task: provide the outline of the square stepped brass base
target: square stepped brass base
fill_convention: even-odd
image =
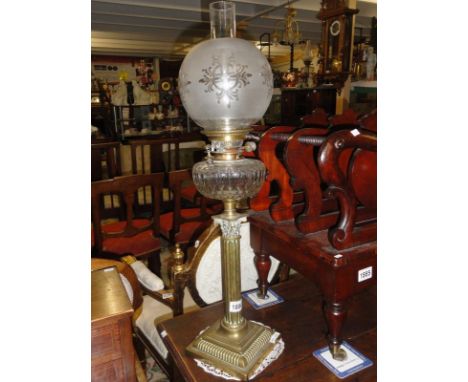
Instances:
[[[221,324],[221,320],[218,320],[211,326],[197,337],[187,348],[186,350],[189,355],[243,380],[247,380],[263,360],[271,351],[280,338],[277,332],[272,329],[251,321],[247,321],[245,326],[237,332],[232,332],[224,328]],[[273,341],[272,338],[273,333],[275,335]]]

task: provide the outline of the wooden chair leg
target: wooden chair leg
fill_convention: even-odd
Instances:
[[[160,251],[157,252],[152,254],[148,257],[148,268],[155,274],[159,277],[161,277],[161,262]]]
[[[259,277],[258,282],[259,289],[258,296],[261,298],[265,298],[268,290],[269,285],[268,280],[268,276],[271,266],[271,260],[269,254],[264,251],[255,252],[255,257],[254,261]]]
[[[326,300],[324,303],[324,313],[328,328],[328,343],[330,351],[334,359],[341,361],[347,358],[345,350],[340,348],[342,341],[342,329],[347,316],[348,307],[347,300],[340,301]]]

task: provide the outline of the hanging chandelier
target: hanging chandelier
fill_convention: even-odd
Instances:
[[[288,0],[288,6],[286,15],[285,19],[277,22],[273,36],[273,42],[278,43],[282,45],[293,45],[301,43],[301,35],[299,31],[299,27],[298,22],[294,19],[297,15],[297,11],[292,7]]]

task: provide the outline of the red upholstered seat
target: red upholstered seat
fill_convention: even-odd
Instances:
[[[182,187],[181,188],[181,197],[182,199],[194,204],[198,206],[200,205],[200,200],[201,196],[200,194],[193,183],[190,184]],[[205,198],[206,200],[206,205],[209,206],[215,206],[217,212],[219,209],[220,205],[222,210],[222,203],[221,201],[209,198]]]
[[[185,222],[180,225],[180,231],[176,235],[176,242],[181,243],[187,243],[193,240],[194,234],[199,234],[207,227],[211,224],[211,218],[203,221],[199,221]],[[173,227],[173,218],[174,216],[173,211],[165,214],[161,215],[160,222],[160,232],[162,236],[171,241],[171,231]],[[201,212],[199,208],[193,208],[189,209],[181,209],[181,216],[184,218],[194,218],[199,216]]]
[[[93,234],[92,256],[96,257],[105,255],[110,256],[130,254],[137,257],[144,257],[148,259],[148,266],[155,274],[160,275],[160,253],[161,245],[159,237],[159,229],[161,194],[163,189],[164,173],[143,174],[118,177],[108,180],[92,182],[91,187]],[[126,220],[104,225],[99,202],[103,195],[116,195],[119,199],[119,205],[124,206]],[[137,210],[142,207],[147,208],[151,216],[144,219],[135,218]],[[151,202],[147,204],[146,197],[142,204],[138,196],[143,189],[146,196],[147,186],[151,191]]]
[[[190,185],[182,187],[181,190],[181,195],[182,199],[186,200],[192,203],[194,203],[197,201],[195,200],[198,192],[196,188],[193,184],[190,184]]]
[[[130,253],[136,257],[145,256],[159,250],[161,246],[160,239],[154,237],[151,229],[150,229],[131,237],[104,238],[102,251],[111,252],[120,255],[122,255]],[[122,232],[127,224],[126,220],[102,225],[102,231],[106,233]],[[140,228],[148,225],[150,221],[146,219],[136,219],[132,221],[135,227]],[[94,246],[94,231],[92,230],[91,234],[92,246]]]

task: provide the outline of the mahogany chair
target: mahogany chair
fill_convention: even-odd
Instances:
[[[148,258],[149,267],[158,274],[160,270],[160,260],[159,256],[161,247],[160,238],[160,196],[163,184],[163,173],[153,174],[131,175],[107,180],[92,182],[91,188],[92,204],[92,256],[101,257],[103,253],[109,253],[117,255],[131,254],[138,258]],[[125,209],[125,220],[109,223],[103,223],[100,205],[101,195],[115,194]],[[150,191],[152,206],[151,216],[146,218],[135,218],[135,206],[141,203],[142,194],[146,194]]]
[[[160,138],[156,139],[139,139],[129,140],[131,152],[132,172],[133,174],[167,172],[174,170],[178,170],[180,167],[179,142],[178,138],[167,138],[163,139]],[[167,145],[167,149],[166,154],[163,151],[163,145]],[[167,164],[165,163],[164,158],[167,154]]]
[[[116,141],[108,141],[104,142],[92,142],[91,147],[91,182],[95,181],[114,178],[114,177],[122,175],[121,168],[121,161],[120,142]],[[101,204],[102,215],[106,218],[121,218],[123,213],[122,209],[118,202],[118,200],[110,195],[102,195]]]
[[[377,264],[376,247],[376,161],[377,139],[375,134],[362,129],[341,130],[333,133],[326,138],[320,147],[316,163],[310,158],[309,167],[296,168],[295,182],[300,182],[307,190],[304,194],[306,207],[303,213],[295,216],[294,220],[283,220],[278,225],[270,214],[264,210],[249,217],[251,232],[251,244],[256,254],[256,264],[259,275],[259,286],[261,293],[265,294],[268,284],[266,279],[272,256],[287,264],[317,284],[323,295],[324,301],[324,312],[329,330],[328,341],[331,352],[338,359],[344,356],[340,348],[342,328],[345,322],[348,304],[353,295],[376,283],[376,268]],[[322,191],[321,182],[326,183],[326,189]]]
[[[94,143],[91,144],[91,180],[94,181],[113,178],[121,175],[121,165],[120,142],[116,141],[110,141],[112,142]]]
[[[169,172],[181,169],[181,160],[185,149],[180,147],[187,146],[187,142],[180,142],[179,138],[169,138],[128,140],[131,152],[132,174],[164,172],[165,176],[164,183],[166,188],[169,184]],[[193,184],[193,182],[184,182],[181,192],[183,201],[193,207],[200,207],[200,195]],[[171,210],[171,205],[165,189],[163,196],[163,211]],[[195,162],[195,157],[200,158],[199,150],[194,150],[192,161]],[[208,200],[208,205],[219,204],[219,201]],[[167,146],[167,151],[163,151],[163,145]],[[140,213],[145,213],[144,208]],[[145,201],[147,205],[151,201]]]
[[[221,212],[222,205],[218,203],[212,206],[207,206],[206,198],[198,194],[199,195],[200,205],[196,207],[184,208],[182,198],[182,194],[183,186],[192,182],[191,170],[187,169],[185,170],[173,171],[169,173],[169,187],[172,197],[172,211],[162,214],[160,226],[161,234],[172,245],[179,244],[185,250],[188,246],[193,245],[202,232],[211,224],[211,215]]]

